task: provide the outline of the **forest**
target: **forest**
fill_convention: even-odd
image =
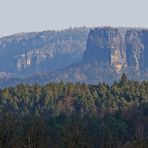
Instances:
[[[119,81],[115,81],[111,86],[103,82],[96,85],[68,82],[68,83],[61,82],[57,83],[49,83],[45,85],[33,84],[34,85],[24,84],[18,84],[17,86],[0,89],[0,148],[148,148],[148,80],[142,81],[129,80],[125,74],[123,74]]]

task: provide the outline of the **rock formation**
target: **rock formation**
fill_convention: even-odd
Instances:
[[[85,52],[84,51],[83,60],[85,62],[90,62],[95,61],[99,63],[106,63],[113,67],[117,73],[118,74],[125,72],[126,73],[134,72],[138,75],[145,73],[146,75],[148,68],[148,59],[147,61],[148,53],[148,30],[144,29],[134,28],[118,28],[104,27],[102,28],[97,28],[93,30],[90,31],[87,44],[87,48]]]

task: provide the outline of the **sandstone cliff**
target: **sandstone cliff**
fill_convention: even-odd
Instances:
[[[105,63],[113,67],[117,73],[117,74],[126,73],[130,75],[133,73],[133,75],[138,75],[141,77],[145,77],[147,76],[148,68],[148,59],[147,61],[148,53],[148,30],[144,29],[134,28],[118,28],[105,27],[101,28],[97,28],[93,30],[90,31],[87,44],[87,48],[83,56],[83,61],[89,63],[95,61],[101,64],[101,63]]]

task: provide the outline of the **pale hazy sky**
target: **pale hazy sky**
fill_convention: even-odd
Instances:
[[[38,31],[54,29],[58,30],[66,28],[78,26],[113,26],[140,27],[144,27],[148,28],[148,0],[0,0],[0,37],[12,34],[21,32]]]

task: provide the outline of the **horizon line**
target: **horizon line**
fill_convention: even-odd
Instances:
[[[133,26],[135,27],[127,26],[115,26],[107,25],[93,26],[89,26],[84,25],[80,26],[73,26],[67,27],[60,29],[49,29],[34,31],[26,31],[18,32],[2,36],[0,36],[0,39],[14,36],[19,36],[27,34],[35,33],[39,33],[44,32],[53,31],[58,32],[66,30],[75,29],[86,28],[90,29],[101,28],[111,28],[126,29],[137,29],[137,30],[139,29],[144,30],[148,30],[148,27],[137,27]]]

